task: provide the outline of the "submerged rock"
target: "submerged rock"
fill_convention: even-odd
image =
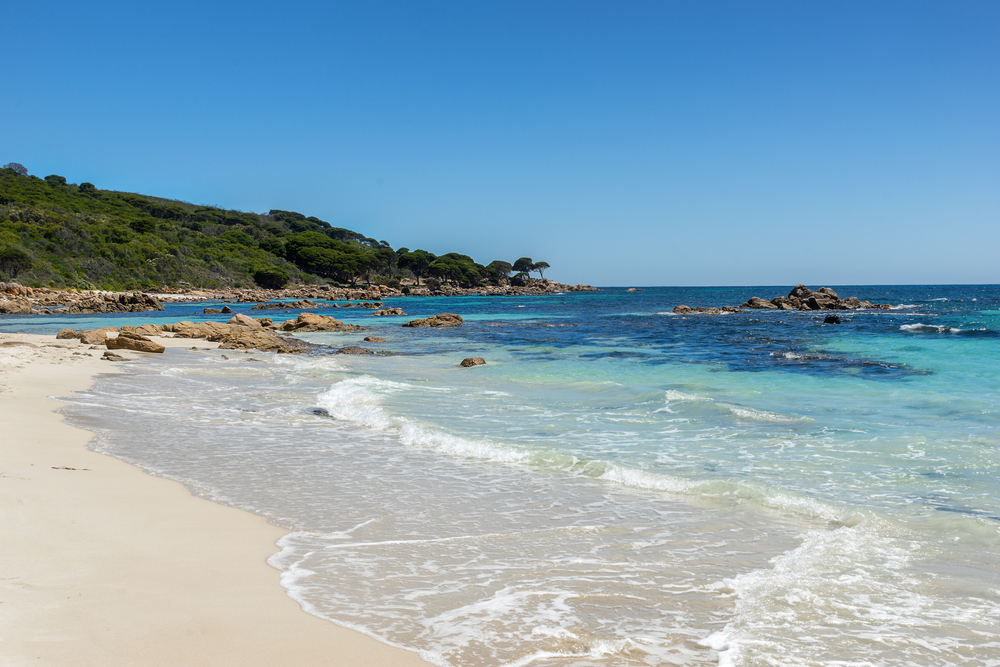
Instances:
[[[347,346],[337,350],[337,354],[360,355],[371,355],[376,354],[372,350],[358,346]]]
[[[481,357],[472,357],[463,359],[459,364],[463,367],[471,367],[481,365],[485,365],[486,361]]]

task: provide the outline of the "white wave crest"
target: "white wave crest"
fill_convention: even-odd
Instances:
[[[472,440],[428,427],[388,412],[382,402],[383,397],[393,393],[419,389],[413,385],[385,380],[369,376],[360,376],[338,382],[318,397],[318,405],[332,418],[377,430],[393,433],[406,445],[427,448],[453,455],[499,462],[515,462],[527,460],[529,454],[482,440]]]
[[[740,418],[749,420],[782,423],[800,421],[804,418],[785,415],[778,413],[769,411],[731,405],[726,405],[727,409],[733,414]]]
[[[720,589],[736,595],[733,620],[722,630],[709,636],[700,643],[719,652],[719,665],[733,667],[755,664],[812,664],[812,651],[836,637],[843,664],[920,664],[927,661],[929,649],[934,653],[932,663],[943,665],[987,664],[966,660],[969,651],[981,656],[1000,639],[994,620],[1000,607],[993,599],[938,597],[933,584],[914,563],[912,537],[873,516],[853,527],[809,531],[800,546],[772,560],[773,568],[756,570],[723,581]],[[871,637],[893,638],[890,642],[871,642]]]
[[[900,330],[909,332],[920,333],[961,333],[963,329],[954,328],[947,325],[932,325],[920,323],[916,323],[912,324],[908,324],[900,325]]]

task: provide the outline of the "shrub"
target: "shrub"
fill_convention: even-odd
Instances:
[[[12,279],[16,279],[17,274],[31,267],[32,263],[31,256],[23,249],[16,247],[5,247],[0,249],[0,268]]]

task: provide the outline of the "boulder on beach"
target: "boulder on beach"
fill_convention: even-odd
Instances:
[[[125,328],[119,332],[117,337],[105,339],[105,344],[108,349],[125,349],[150,353],[164,353],[165,347],[136,332],[132,326],[131,330],[125,330]]]
[[[242,313],[238,313],[228,320],[227,324],[232,325],[236,324],[247,327],[252,330],[262,329],[261,323],[254,319]]]
[[[463,320],[461,316],[453,313],[445,313],[426,318],[413,320],[402,325],[404,327],[444,327],[459,326],[463,324]]]
[[[350,331],[363,330],[363,327],[345,324],[341,321],[329,316],[321,315],[313,313],[300,313],[296,320],[289,320],[281,324],[279,328],[284,331],[300,331],[309,332],[332,331]]]

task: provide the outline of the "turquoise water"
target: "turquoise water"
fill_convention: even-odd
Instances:
[[[340,319],[373,327],[364,333],[308,335],[323,346],[368,345],[387,354],[286,356],[179,350],[99,381],[91,392],[71,398],[70,420],[99,433],[95,447],[182,482],[197,493],[262,514],[291,531],[272,560],[290,594],[310,612],[416,651],[440,665],[829,665],[1000,665],[1000,286],[833,287],[840,293],[894,305],[894,310],[842,313],[843,323],[824,326],[822,314],[771,312],[679,317],[669,312],[676,305],[735,305],[754,295],[773,297],[788,288],[650,288],[634,294],[618,289],[544,297],[401,299],[397,303],[414,316],[457,311],[467,324],[448,330],[404,330],[401,318],[371,318],[367,311],[331,310]],[[36,318],[4,319],[3,330],[43,331],[107,324],[109,318]],[[201,304],[130,320],[195,320]],[[457,363],[466,356],[485,357],[488,365],[464,370]],[[360,342],[372,334],[386,337],[384,345]]]

